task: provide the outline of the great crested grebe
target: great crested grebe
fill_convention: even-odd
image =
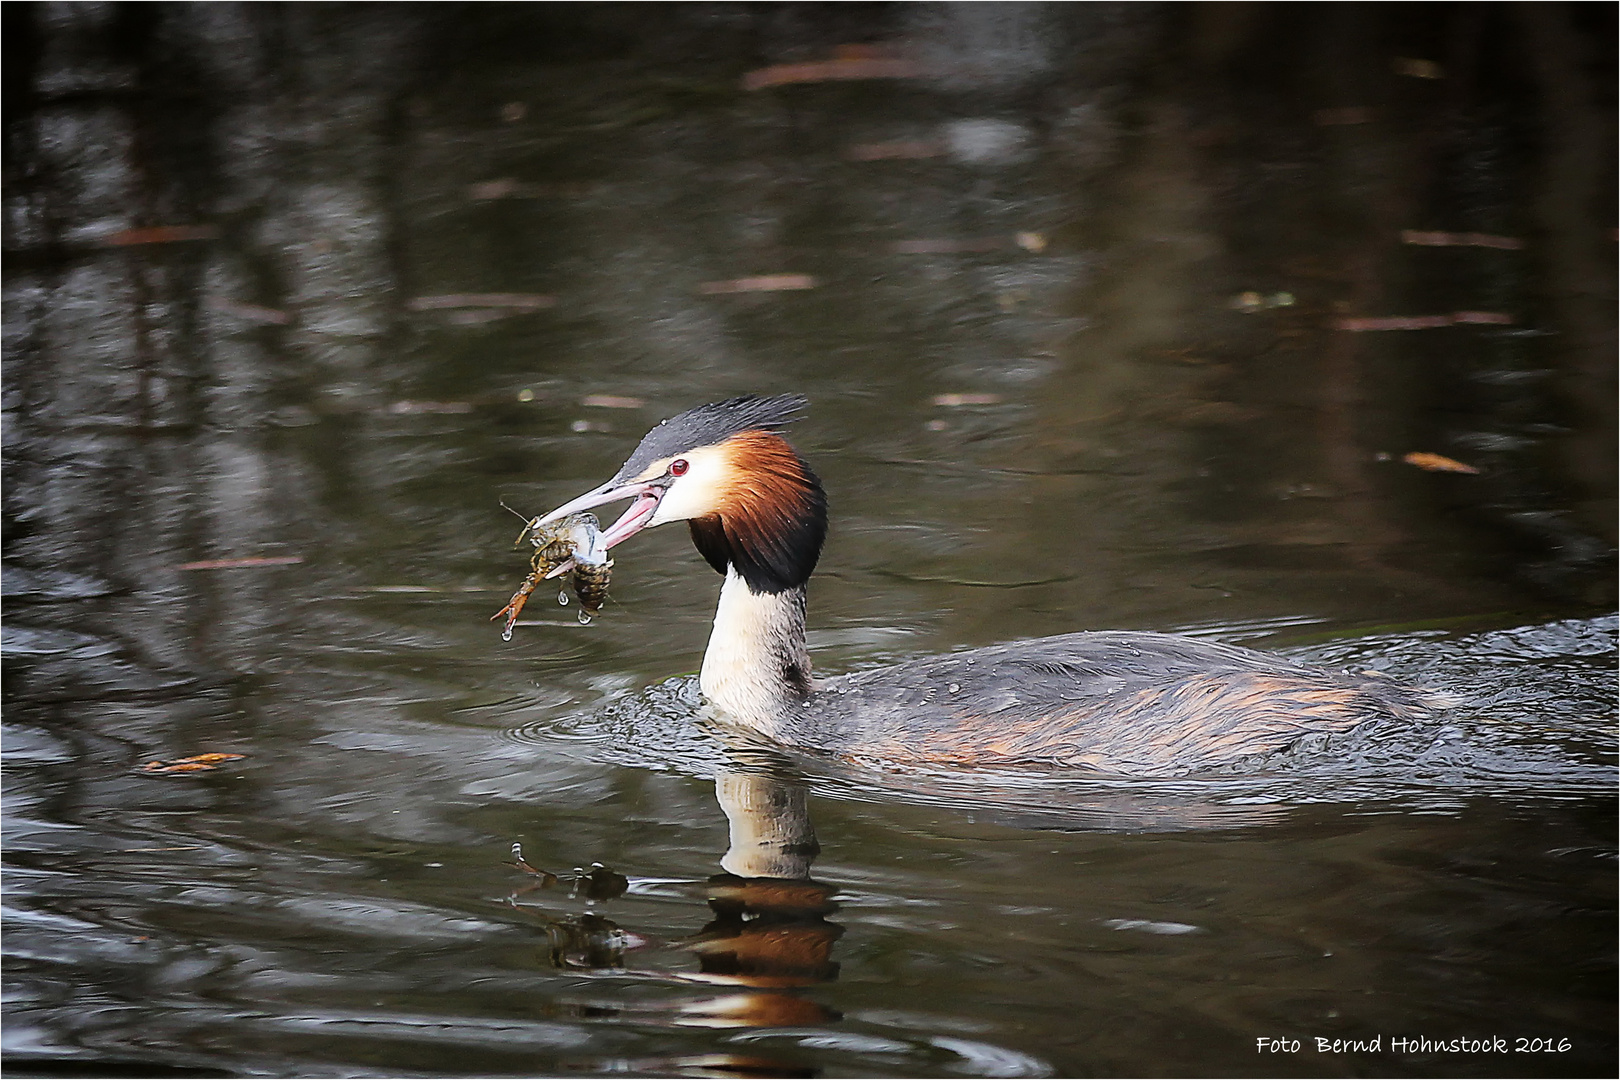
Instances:
[[[1417,719],[1434,712],[1430,695],[1374,674],[1339,673],[1238,647],[1150,632],[1080,632],[931,657],[831,678],[813,680],[805,635],[807,582],[816,566],[827,528],[827,502],[817,475],[778,432],[808,404],[800,395],[740,397],[691,409],[654,426],[611,480],[538,519],[543,524],[607,502],[635,500],[601,538],[610,548],[646,528],[686,520],[696,549],[725,579],[700,676],[701,691],[723,721],[744,726],[782,744],[874,763],[1082,767],[1118,773],[1160,775],[1209,769],[1289,747],[1305,735],[1342,732],[1377,718]]]

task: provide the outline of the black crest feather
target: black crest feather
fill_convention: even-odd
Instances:
[[[655,461],[688,452],[699,447],[717,445],[734,435],[753,430],[777,431],[798,419],[809,402],[801,394],[771,396],[747,395],[695,407],[661,422],[646,435],[619,471],[617,479],[627,480],[637,476]]]

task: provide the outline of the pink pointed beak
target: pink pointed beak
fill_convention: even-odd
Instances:
[[[544,525],[580,511],[625,499],[635,500],[614,523],[599,535],[603,547],[610,548],[629,538],[646,527],[657,508],[667,488],[657,481],[645,482],[617,483],[609,482],[566,503],[538,519],[536,524]],[[559,567],[548,577],[561,573],[563,568]]]

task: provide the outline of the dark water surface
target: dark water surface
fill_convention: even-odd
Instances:
[[[1615,1063],[1613,11],[1609,5],[10,5],[6,5],[5,538],[6,1047],[8,1075],[462,1076],[1608,1075]],[[876,774],[726,745],[701,723],[694,686],[718,581],[675,528],[619,548],[611,603],[589,626],[541,593],[508,644],[488,620],[524,574],[516,521],[606,480],[648,425],[687,406],[738,393],[791,391],[813,401],[794,438],[827,483],[834,528],[811,594],[811,644],[823,672],[1078,628],[1178,630],[1432,685],[1458,704],[1432,726],[1365,730],[1221,775],[1160,780],[1010,773]],[[1395,1043],[1395,1039],[1504,1039],[1498,1048]],[[204,753],[239,755],[188,772],[161,765]]]

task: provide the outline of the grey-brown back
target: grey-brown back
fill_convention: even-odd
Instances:
[[[1253,755],[1282,750],[1311,732],[1341,732],[1378,717],[1419,717],[1433,710],[1424,693],[1375,674],[1335,672],[1258,651],[1166,634],[1113,631],[1070,634],[928,658],[825,680],[789,721],[788,742],[855,759],[959,765],[1043,764],[1147,775],[1179,774],[1218,767]]]

